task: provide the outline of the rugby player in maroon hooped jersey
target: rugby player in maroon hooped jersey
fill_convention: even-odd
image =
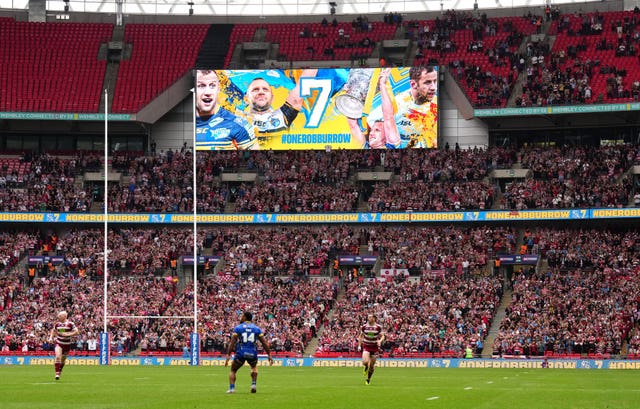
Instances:
[[[382,328],[376,321],[376,318],[374,314],[368,314],[366,324],[362,326],[358,339],[358,351],[362,350],[362,357],[364,368],[364,374],[366,377],[365,385],[369,385],[373,374],[378,352],[385,338]]]
[[[72,344],[72,337],[79,333],[78,329],[73,322],[69,321],[67,315],[67,311],[60,311],[57,315],[57,320],[51,330],[49,338],[49,342],[52,342],[55,338],[55,379],[59,380],[64,365]]]

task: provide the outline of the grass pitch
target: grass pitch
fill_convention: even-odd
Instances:
[[[60,381],[55,382],[53,367],[48,366],[0,366],[0,409],[87,409],[148,408],[195,409],[199,408],[320,409],[350,409],[477,408],[498,409],[502,408],[587,409],[595,408],[628,409],[640,408],[640,373],[632,370],[500,369],[381,368],[377,370],[369,386],[365,386],[362,370],[354,368],[320,368],[260,367],[257,394],[250,394],[249,367],[244,367],[239,371],[235,395],[227,395],[229,369],[222,367],[117,367],[66,366]]]

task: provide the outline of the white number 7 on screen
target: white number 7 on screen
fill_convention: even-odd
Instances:
[[[305,125],[306,128],[317,128],[319,125],[328,105],[332,87],[332,81],[328,78],[300,78],[300,95],[303,97],[311,96],[311,91],[314,89],[320,89],[320,92],[314,104],[311,108],[310,114]]]

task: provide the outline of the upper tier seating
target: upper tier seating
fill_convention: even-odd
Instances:
[[[200,46],[209,28],[209,25],[130,24],[125,27],[125,42],[133,45],[132,54],[130,60],[123,60],[120,64],[112,110],[117,113],[133,113],[137,112],[188,71],[194,67]]]
[[[106,61],[97,60],[100,44],[110,40],[113,24],[55,23],[18,22],[11,19],[0,19],[0,36],[2,43],[0,52],[0,111],[55,112],[98,112],[106,65]]]

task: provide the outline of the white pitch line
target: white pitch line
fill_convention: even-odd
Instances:
[[[468,386],[469,387],[465,387],[464,390],[469,390],[474,389],[472,387]]]
[[[431,401],[439,399],[439,396],[432,396],[434,397],[430,397],[425,400],[430,401]]]
[[[31,383],[31,385],[53,385],[57,384],[72,385],[79,385],[80,383],[75,382],[73,383],[65,382],[61,380],[62,381],[52,382],[47,382]]]
[[[493,381],[488,381],[485,383],[489,384],[493,384]]]

